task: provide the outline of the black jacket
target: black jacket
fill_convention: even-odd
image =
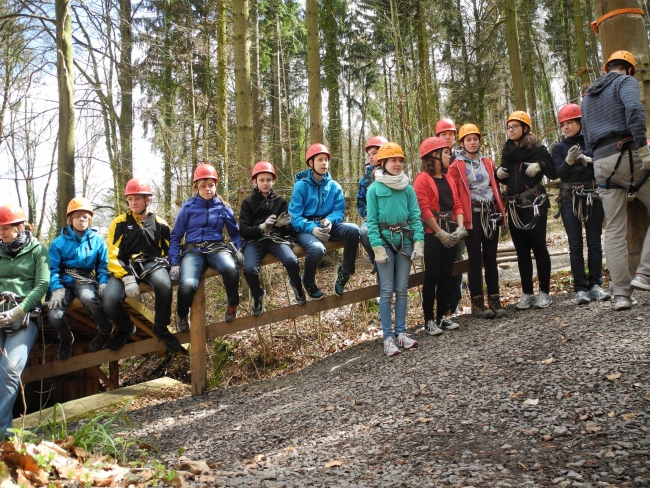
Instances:
[[[507,185],[506,194],[511,195],[520,194],[541,182],[543,175],[551,179],[555,179],[556,175],[555,168],[552,157],[545,146],[538,144],[530,150],[516,145],[510,138],[503,147],[501,166],[509,171],[509,176],[505,179],[499,179],[500,183]],[[533,163],[536,162],[540,164],[541,171],[532,178],[525,174],[527,167],[524,163]]]
[[[576,145],[580,146],[584,155],[590,157],[592,156],[592,153],[586,149],[583,134],[578,134],[572,138],[565,137],[553,145],[552,150],[552,155],[556,170],[557,175],[563,182],[578,183],[591,181],[595,179],[594,174],[594,168],[592,163],[585,166],[577,162],[573,165],[568,165],[565,161],[567,155],[570,148]]]
[[[239,230],[242,237],[245,241],[256,240],[262,237],[262,231],[259,226],[271,215],[281,216],[279,215],[288,210],[288,204],[286,200],[278,195],[272,190],[266,199],[257,188],[253,188],[253,194],[242,201],[239,219]],[[293,230],[290,225],[280,227],[274,227],[273,231],[278,233],[283,236],[289,236],[293,234]]]

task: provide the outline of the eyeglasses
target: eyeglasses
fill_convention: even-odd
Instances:
[[[522,127],[521,125],[509,125],[511,126],[507,126],[506,129],[508,131],[513,131],[517,128]]]

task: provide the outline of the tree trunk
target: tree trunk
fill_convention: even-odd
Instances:
[[[75,146],[74,130],[75,126],[74,99],[73,51],[72,38],[72,27],[70,11],[70,0],[55,0],[56,20],[57,70],[59,101],[59,127],[58,172],[57,209],[58,223],[60,227],[65,227],[67,218],[66,214],[68,202],[75,197],[75,162],[74,158]]]
[[[280,18],[276,17],[274,33],[274,48],[272,64],[272,82],[273,86],[272,97],[272,110],[273,112],[272,123],[274,163],[278,169],[283,167],[282,146],[282,121],[281,98],[281,80],[280,71],[281,67],[280,58]]]
[[[198,165],[198,141],[196,129],[197,124],[196,111],[196,96],[194,84],[194,74],[193,65],[194,61],[193,50],[191,43],[188,47],[189,51],[188,56],[188,74],[189,98],[190,120],[191,154],[192,174]]]
[[[228,189],[228,173],[227,169],[228,153],[228,123],[227,100],[227,65],[228,61],[227,54],[226,23],[227,12],[226,7],[227,0],[217,0],[217,68],[216,91],[216,121],[217,125],[216,130],[216,161],[213,161],[215,165],[222,170],[224,187]]]
[[[421,133],[426,134],[433,133],[434,129],[434,116],[431,112],[431,106],[433,97],[432,92],[432,82],[429,61],[429,54],[428,35],[426,29],[426,22],[424,0],[418,0],[417,5],[417,35],[418,67],[420,82],[421,94],[419,98],[419,108],[421,119]]]
[[[341,71],[338,45],[340,41],[339,36],[338,20],[335,12],[337,0],[324,0],[323,5],[323,13],[322,24],[325,41],[325,56],[323,62],[325,74],[325,85],[328,92],[328,115],[327,136],[329,148],[332,158],[330,165],[330,171],[336,180],[343,174],[341,170],[342,158],[342,125],[340,105],[340,89],[339,80]]]
[[[118,176],[119,188],[123,188],[127,181],[133,177],[132,149],[133,127],[133,78],[132,55],[132,21],[131,0],[120,0],[120,56],[118,64],[118,80],[121,95],[120,112],[118,123],[120,142],[121,170]]]
[[[461,50],[463,70],[465,99],[467,99],[470,111],[470,119],[473,121],[478,121],[477,116],[474,98],[475,96],[475,90],[472,84],[470,73],[470,61],[467,48],[467,44],[465,36],[465,29],[463,23],[464,22],[463,15],[463,9],[460,0],[456,0],[456,6],[458,15],[462,20],[457,24],[460,31],[461,46]]]
[[[311,144],[323,142],[322,100],[321,95],[320,62],[319,31],[318,18],[318,0],[306,0],[306,18],[307,40],[307,76],[310,124],[309,126],[310,140]]]
[[[569,14],[570,0],[562,0],[562,12],[566,15],[562,15],[563,30],[567,33],[563,36],[563,40],[565,51],[565,68],[568,92],[566,93],[567,97],[570,101],[577,101],[578,96],[575,84],[573,79],[574,75],[573,62],[572,57],[574,49],[570,36],[568,33],[571,28],[568,17]]]
[[[588,29],[589,34],[591,51],[592,60],[594,64],[594,68],[597,73],[602,73],[603,68],[601,62],[600,56],[598,50],[598,42],[595,34],[591,28]],[[594,20],[593,16],[594,8],[592,0],[585,0],[585,6],[587,22],[591,25]]]
[[[532,38],[531,11],[532,7],[531,0],[524,0],[522,3],[525,44],[524,56],[523,54],[526,77],[526,88],[528,105],[531,117],[535,117],[537,112],[536,76],[534,70],[533,43]]]
[[[523,75],[522,71],[520,53],[520,47],[518,34],[516,6],[515,2],[510,0],[505,0],[506,43],[508,52],[509,63],[512,81],[512,90],[514,93],[514,101],[516,110],[526,111],[526,102]]]
[[[578,49],[578,56],[580,65],[578,70],[581,81],[581,93],[583,93],[590,84],[590,80],[587,65],[587,53],[586,49],[584,31],[582,11],[580,0],[573,0],[573,13],[574,25]]]
[[[250,12],[251,36],[251,80],[252,100],[254,144],[254,159],[257,161],[262,159],[262,126],[263,116],[261,106],[260,82],[259,45],[259,0],[250,0],[251,4]],[[281,165],[281,161],[276,160],[276,164]]]

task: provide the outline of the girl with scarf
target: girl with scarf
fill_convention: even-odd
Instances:
[[[416,195],[407,175],[401,170],[405,156],[401,147],[397,143],[386,142],[378,149],[377,156],[380,167],[374,171],[375,182],[370,185],[367,195],[367,223],[369,240],[375,255],[380,284],[380,314],[384,340],[384,353],[390,357],[400,353],[400,348],[408,349],[417,346],[418,342],[411,338],[406,332],[407,291],[412,261],[423,259],[424,247],[424,237]],[[395,294],[395,326],[393,331],[391,302]]]
[[[7,431],[12,425],[12,410],[20,389],[20,377],[38,333],[37,320],[41,301],[48,289],[50,274],[48,254],[47,250],[32,234],[24,212],[19,206],[11,204],[0,206],[0,439],[11,434]]]
[[[538,143],[535,135],[531,133],[531,122],[529,114],[522,111],[515,111],[507,118],[506,125],[508,138],[502,152],[502,163],[495,174],[501,183],[507,186],[506,192],[510,231],[517,255],[523,293],[515,308],[521,310],[531,308],[547,308],[552,302],[550,295],[550,280],[551,262],[546,243],[547,216],[550,205],[546,191],[541,182],[543,176],[555,179],[555,168],[552,158],[546,147]],[[533,268],[531,256],[531,249],[535,257],[539,284],[539,295],[535,297],[533,286]]]

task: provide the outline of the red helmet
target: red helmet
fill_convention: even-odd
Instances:
[[[217,183],[219,180],[218,175],[216,169],[212,165],[203,163],[205,164],[198,165],[194,173],[194,177],[193,182],[203,179],[214,179]]]
[[[134,195],[143,195],[152,196],[153,194],[151,187],[145,179],[141,178],[133,178],[127,182],[125,189],[125,196]]]
[[[320,143],[315,143],[310,146],[307,150],[305,159],[306,163],[310,158],[322,153],[327,155],[328,159],[331,159],[331,155],[328,150],[326,146]]]
[[[449,118],[441,118],[437,123],[435,129],[435,134],[437,135],[445,131],[450,131],[457,132],[454,122]]]
[[[25,213],[21,207],[17,205],[11,204],[0,206],[0,225],[19,224],[27,220]]]
[[[372,147],[380,147],[385,143],[389,141],[384,137],[382,136],[375,136],[368,139],[368,140],[365,146],[365,151],[368,152],[368,150]]]
[[[448,145],[441,138],[437,137],[429,137],[423,141],[420,147],[420,155],[421,159],[432,152],[438,149],[444,148],[448,148]]]
[[[274,167],[270,162],[264,161],[258,161],[254,166],[252,172],[251,180],[254,180],[258,174],[266,172],[267,173],[272,173],[274,182],[276,179],[276,175]]]
[[[568,120],[580,118],[582,117],[581,110],[580,106],[576,104],[567,104],[560,109],[558,113],[558,123],[561,124]]]

